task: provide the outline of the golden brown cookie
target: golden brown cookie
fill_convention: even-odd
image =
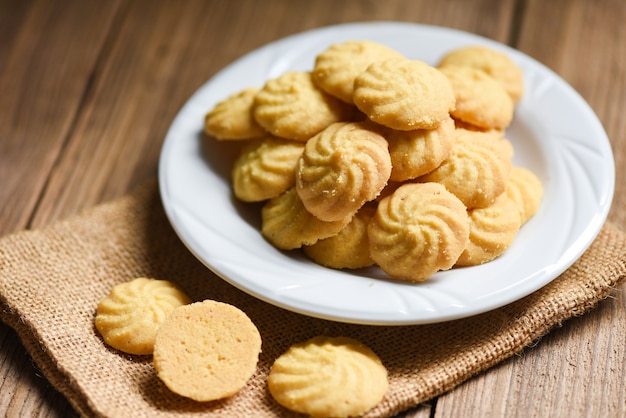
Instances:
[[[298,161],[304,150],[304,143],[284,139],[271,136],[266,136],[265,138],[253,141],[244,148],[235,162],[232,171],[232,181],[234,193],[237,198],[246,202],[257,202],[276,197],[295,185],[295,174]]]
[[[257,123],[252,114],[252,107],[256,93],[259,91],[259,88],[248,88],[232,95],[217,104],[205,115],[204,128],[205,133],[214,137],[219,140],[238,140],[255,138],[265,135],[266,131]]]
[[[378,404],[384,397],[388,389],[387,370],[377,355],[369,348],[358,341],[347,337],[326,337],[320,336],[299,344],[293,345],[273,363],[268,379],[268,387],[271,395],[278,403],[291,410],[314,417],[345,417],[360,416]]]
[[[356,214],[347,226],[342,229],[339,233],[331,237],[317,241],[314,245],[303,247],[303,252],[317,263],[324,266],[337,269],[356,269],[370,266],[374,264],[369,252],[369,241],[367,233],[367,227],[376,210],[375,205],[364,205]]]
[[[261,348],[261,337],[255,325],[243,311],[229,304],[208,300],[180,307],[173,312],[162,325],[157,333],[154,349],[153,363],[159,377],[170,390],[182,396],[202,402],[225,398],[233,395],[243,388],[255,372]]]
[[[328,222],[341,220],[353,216],[364,203],[375,199],[388,182],[391,171],[391,162],[387,142],[375,125],[368,122],[339,122],[331,125],[309,140],[299,161],[296,176],[296,190],[306,209],[318,218]]]
[[[511,123],[514,113],[514,102],[499,82],[483,71],[472,67],[456,66],[450,66],[440,67],[440,71],[451,81],[454,92],[456,103],[455,109],[450,112],[454,118],[484,129],[504,129]]]
[[[355,78],[354,85],[353,100],[357,107],[373,121],[393,129],[401,130],[434,129],[447,117],[455,105],[455,98],[451,83],[443,74],[433,67],[421,61],[405,59],[393,59],[374,62],[363,72]]]
[[[436,129],[406,131],[390,130],[385,135],[389,145],[392,167],[390,179],[394,181],[403,181],[413,179],[426,174],[438,167],[449,155],[453,147],[455,127],[454,121],[449,117],[442,121]]]
[[[398,188],[394,193],[380,201],[375,215],[370,222],[368,229],[371,256],[381,269],[394,278],[412,282],[422,282],[437,271],[451,269],[465,248],[469,238],[469,221],[466,208],[460,200],[439,183],[406,183]]]
[[[457,129],[455,136],[455,142],[450,156],[437,168],[418,180],[424,182],[436,182],[443,185],[454,194],[469,208],[485,207],[491,205],[500,194],[504,192],[511,172],[513,148],[510,141],[495,134]]]
[[[404,58],[400,53],[382,44],[367,40],[355,40],[333,44],[317,56],[313,71],[313,78],[317,85],[325,91],[347,103],[353,104],[354,79],[373,62],[393,58]]]
[[[262,226],[261,231],[263,235],[271,244],[280,249],[289,250],[302,247],[304,245],[311,245],[321,239],[328,238],[338,233],[351,221],[351,215],[341,220],[326,222],[319,219],[306,210],[294,187],[277,197],[270,199],[261,209]]]
[[[255,96],[253,108],[253,114],[256,121],[269,132],[278,137],[304,142],[332,123],[351,119],[355,108],[322,91],[313,81],[311,73],[302,71],[289,71],[274,79],[268,81]]]
[[[165,319],[178,307],[190,303],[190,299],[170,281],[141,277],[115,286],[108,295],[99,302],[95,318],[95,326],[107,345],[127,353],[144,355],[152,354],[157,330]]]
[[[523,167],[513,166],[511,173],[505,192],[519,207],[522,224],[526,223],[531,217],[533,217],[539,208],[543,195],[543,187],[541,182],[535,173]]]
[[[489,47],[474,45],[456,49],[449,52],[440,60],[438,67],[451,66],[466,66],[479,69],[490,75],[501,83],[514,102],[517,102],[523,94],[524,89],[523,72],[521,68],[511,60],[511,58],[506,54]]]
[[[457,261],[456,266],[470,266],[482,264],[493,260],[505,252],[512,245],[521,225],[521,220],[517,204],[504,193],[495,200],[493,204],[485,208],[473,209],[469,211],[470,229],[469,242]]]

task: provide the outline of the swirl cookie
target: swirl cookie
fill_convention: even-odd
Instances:
[[[152,354],[157,330],[168,316],[178,307],[190,303],[190,299],[171,282],[142,277],[115,286],[108,295],[99,302],[95,318],[95,326],[107,345],[127,353],[143,355]]]
[[[375,206],[371,205],[365,205],[357,212],[348,225],[341,230],[338,234],[328,238],[320,240],[310,246],[303,246],[304,253],[317,263],[324,266],[337,269],[356,269],[370,266],[374,264],[369,252],[369,242],[367,232],[367,227],[376,210]]]
[[[449,117],[442,121],[437,128],[429,130],[418,130],[406,131],[390,130],[385,136],[388,142],[392,166],[390,180],[398,182],[413,179],[426,174],[439,166],[450,154],[454,140],[455,125],[453,120]]]
[[[368,122],[339,122],[331,125],[309,140],[299,161],[296,176],[296,190],[306,209],[321,220],[329,222],[341,220],[354,215],[363,204],[376,198],[388,181],[391,171],[391,162],[387,142],[374,125]]]
[[[319,336],[303,343],[293,345],[273,362],[267,382],[270,393],[277,402],[290,410],[314,417],[341,417],[360,416],[378,404],[384,397],[388,388],[387,371],[378,356],[370,349],[356,340],[346,337],[325,337]]]
[[[260,90],[257,88],[248,88],[232,95],[217,104],[205,115],[204,126],[205,133],[219,140],[238,140],[254,138],[265,135],[266,131],[257,123],[252,114],[252,107],[255,95]]]
[[[450,113],[454,118],[483,129],[504,129],[511,123],[514,113],[514,102],[501,84],[487,73],[473,67],[455,66],[446,66],[439,69],[450,81],[454,91],[456,106]]]
[[[262,342],[258,329],[244,312],[229,304],[208,300],[180,307],[171,314],[158,330],[154,348],[153,363],[159,377],[171,391],[185,397],[202,402],[225,398],[234,395],[243,387],[256,371]]]
[[[522,224],[526,223],[537,211],[541,203],[543,195],[543,186],[536,174],[526,168],[513,166],[511,173],[505,192],[518,206],[520,213]]]
[[[310,72],[296,71],[289,71],[275,79],[269,80],[255,96],[253,107],[253,114],[256,121],[266,130],[275,136],[304,142],[332,123],[350,119],[354,111],[353,107],[326,93],[315,84]]]
[[[523,73],[521,68],[513,62],[509,56],[504,53],[491,48],[476,45],[459,48],[451,51],[442,57],[438,65],[439,68],[447,66],[466,66],[476,68],[483,71],[495,79],[500,82],[514,102],[519,101],[524,91]]]
[[[353,104],[354,79],[373,62],[393,58],[398,59],[403,57],[400,53],[380,43],[364,40],[358,40],[334,44],[318,55],[316,59],[313,71],[313,78],[317,85],[328,93],[347,103]]]
[[[504,193],[495,200],[493,204],[485,208],[473,209],[469,211],[470,229],[469,242],[457,261],[456,266],[470,266],[482,264],[493,260],[505,252],[513,242],[521,225],[521,220],[517,204]]]
[[[398,188],[394,193],[380,201],[377,210],[368,227],[371,256],[381,269],[394,278],[412,282],[422,282],[437,271],[450,269],[454,265],[466,246],[469,238],[469,222],[466,208],[460,200],[439,183],[406,183]]]
[[[423,182],[436,182],[443,185],[463,202],[468,209],[490,206],[499,195],[505,191],[510,174],[512,165],[511,161],[513,150],[511,143],[506,139],[493,134],[476,131],[457,129],[455,136],[455,143],[449,157],[437,168],[431,172],[418,179]]]
[[[393,129],[401,130],[434,129],[447,117],[455,105],[455,98],[451,83],[443,74],[433,67],[421,61],[405,59],[392,59],[372,63],[367,69],[356,77],[354,83],[353,101],[357,107],[373,121]]]
[[[270,199],[261,209],[262,226],[261,231],[263,235],[271,244],[280,249],[289,250],[302,247],[304,245],[311,245],[321,239],[328,238],[338,233],[350,222],[352,215],[337,221],[326,222],[319,219],[306,210],[294,187],[277,197]]]
[[[295,185],[295,174],[298,161],[304,150],[304,143],[284,139],[271,136],[253,141],[244,148],[240,155],[234,163],[231,176],[234,193],[237,198],[246,202],[257,202],[276,197]]]

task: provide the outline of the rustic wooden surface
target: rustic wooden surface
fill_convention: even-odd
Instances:
[[[312,0],[108,0],[0,0],[0,235],[41,226],[126,193],[147,178],[156,177],[159,152],[168,125],[187,98],[213,74],[239,56],[280,37],[321,26],[345,22],[371,20],[394,20],[439,25],[472,32],[513,46],[551,67],[583,95],[598,115],[612,141],[617,167],[617,188],[609,220],[626,228],[626,117],[626,3],[622,0],[445,0]],[[528,417],[626,416],[626,292],[621,288],[589,314],[566,322],[521,354],[472,379],[451,392],[405,413],[405,417],[481,417],[485,416]],[[12,330],[0,322],[0,416],[74,417],[70,404],[44,379]]]

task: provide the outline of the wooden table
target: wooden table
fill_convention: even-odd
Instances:
[[[380,1],[358,0],[158,0],[104,1],[66,0],[0,0],[0,234],[37,228],[128,192],[146,179],[156,176],[159,154],[164,135],[179,108],[200,85],[232,60],[270,41],[305,30],[344,22],[374,20],[392,20],[439,25],[468,31],[511,45],[552,68],[581,93],[598,115],[612,141],[617,167],[617,189],[609,220],[626,228],[626,117],[626,3],[622,0],[504,0],[438,1],[390,0]],[[568,321],[521,354],[476,377],[447,394],[405,413],[412,417],[445,416],[481,417],[486,416],[615,416],[616,411],[626,415],[626,294],[623,287],[585,316]],[[37,370],[13,330],[0,323],[0,416],[74,416],[70,406]]]

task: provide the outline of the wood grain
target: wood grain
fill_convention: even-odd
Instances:
[[[393,20],[445,26],[479,34],[516,47],[552,68],[580,92],[599,116],[616,150],[626,149],[626,121],[622,116],[626,103],[626,3],[621,0],[550,0],[448,0],[436,2],[425,0],[265,0],[134,0],[128,1],[66,0],[0,0],[0,233],[37,228],[130,191],[141,182],[156,175],[161,144],[173,117],[193,92],[228,63],[262,45],[285,36],[326,25],[369,20]],[[626,292],[617,288],[615,295],[586,316],[568,321],[520,355],[472,379],[446,395],[402,415],[408,417],[447,416],[626,416],[626,398],[622,377],[626,372]],[[10,417],[25,416],[68,417],[75,415],[67,401],[42,378],[14,332],[0,323],[0,414]],[[626,226],[625,152],[616,152],[619,182],[610,220]]]

